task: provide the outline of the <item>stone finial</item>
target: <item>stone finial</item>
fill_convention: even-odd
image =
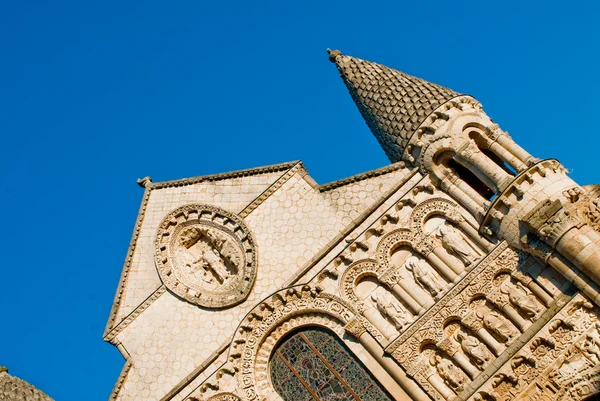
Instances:
[[[387,67],[382,65],[341,54],[338,50],[328,50],[330,61],[336,64],[342,78],[359,110],[369,127],[392,162],[400,161],[403,152],[413,134],[425,120],[443,104],[461,95],[449,89]]]
[[[146,176],[146,177],[140,179],[140,178],[137,179],[137,183],[140,187],[145,188],[146,188],[152,183],[152,179],[150,176]]]
[[[8,368],[4,366],[0,366],[0,373],[4,373],[4,372],[8,373]]]
[[[336,57],[341,55],[341,52],[338,50],[332,50],[328,48],[327,51],[329,55],[329,58],[330,62],[335,63],[336,61]]]

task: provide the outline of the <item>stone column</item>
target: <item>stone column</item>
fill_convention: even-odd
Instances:
[[[471,140],[466,142],[458,149],[455,157],[456,161],[460,163],[471,171],[491,189],[497,192],[503,191],[512,179],[512,176],[505,171],[486,155],[482,153],[474,141]]]
[[[447,193],[455,199],[460,201],[462,206],[463,206],[468,210],[480,221],[482,220],[486,209],[491,204],[469,185],[463,181],[457,176],[449,172],[448,171],[446,176],[440,179],[439,186],[441,190]]]
[[[499,157],[502,160],[506,163],[515,168],[516,172],[520,172],[524,171],[529,167],[518,158],[512,154],[497,142],[492,142],[487,145],[489,150]]]
[[[432,371],[431,374],[427,377],[427,381],[447,400],[453,399],[456,395],[444,382],[442,378]]]
[[[451,274],[452,278],[452,283],[456,278],[456,277],[463,273],[465,269],[461,261],[458,262],[454,259],[450,258],[446,252],[444,252],[443,247],[436,247],[433,251],[433,256],[435,256],[435,259],[439,259],[441,263],[445,266],[450,267],[450,268],[454,274]]]
[[[504,132],[500,132],[493,136],[496,142],[526,165],[530,165],[537,160],[515,142]]]
[[[530,326],[532,323],[524,319],[517,311],[517,310],[507,303],[505,303],[501,309],[518,328],[522,332],[524,332],[526,328]]]
[[[416,315],[420,314],[429,301],[429,303],[433,302],[424,297],[421,300],[421,297],[417,298],[415,294],[412,295],[406,288],[405,290],[406,284],[400,284],[403,280],[405,278],[403,274],[398,272],[398,268],[394,267],[377,277],[379,282],[384,284],[407,305],[408,309],[414,314]],[[412,288],[411,290],[413,293],[415,292]]]
[[[384,351],[374,338],[365,329],[356,318],[346,325],[345,329],[348,333],[357,338],[360,343],[379,364],[398,384],[408,395],[412,400],[419,401],[430,401],[429,397],[414,381],[409,378],[401,367],[392,359],[384,356]]]
[[[364,317],[381,333],[389,340],[396,332],[394,328],[394,334],[390,334],[391,325],[382,317],[378,311],[367,305],[363,313]]]
[[[398,283],[394,283],[391,289],[402,301],[406,304],[413,314],[417,315],[421,313],[423,306],[413,299]]]
[[[446,352],[456,363],[461,368],[472,378],[476,376],[480,373],[479,371],[460,350],[460,346],[454,343],[447,337],[438,344],[438,348]]]
[[[564,206],[560,199],[553,200],[548,199],[541,202],[523,217],[523,221],[536,236],[547,244],[547,254],[552,254],[554,249],[583,273],[597,285],[600,285],[600,234],[596,233],[587,223],[578,208],[578,204],[568,204]],[[569,267],[557,262],[557,270],[583,291],[591,289],[585,279],[579,280],[574,272],[569,272]],[[535,238],[522,239],[522,245],[536,253],[536,249],[541,250],[543,248]],[[592,291],[591,297],[596,304],[600,305],[600,294],[596,291]]]
[[[534,281],[532,277],[528,276],[517,270],[511,273],[511,276],[515,278],[519,282],[530,290],[546,307],[550,306],[553,301],[553,299],[538,283]]]
[[[425,294],[425,293],[419,286],[418,290],[413,287],[418,285],[412,281],[408,285],[404,279],[398,281],[399,288],[400,287],[407,293],[418,303],[423,307],[428,307],[434,304],[435,302]]]

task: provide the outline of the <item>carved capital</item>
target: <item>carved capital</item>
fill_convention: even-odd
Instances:
[[[352,319],[344,326],[344,330],[349,334],[357,339],[359,339],[361,335],[365,333],[367,331],[358,316],[357,316]]]
[[[560,200],[556,200],[552,201],[548,199],[539,204],[522,219],[529,229],[553,247],[567,231],[575,227],[582,227],[585,223],[576,209],[576,207],[565,207]]]

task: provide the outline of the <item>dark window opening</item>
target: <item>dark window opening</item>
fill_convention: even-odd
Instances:
[[[484,198],[489,201],[495,197],[495,193],[473,173],[468,169],[452,159],[448,159],[447,162],[447,167],[453,170],[457,176],[470,186]]]

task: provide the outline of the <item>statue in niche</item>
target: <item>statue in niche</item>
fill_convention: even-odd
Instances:
[[[508,294],[510,303],[516,307],[522,313],[529,318],[533,318],[539,314],[542,308],[533,294],[529,294],[525,289],[520,287],[519,284],[515,285],[509,280],[506,280],[501,286],[501,291],[506,294]]]
[[[405,266],[407,270],[412,272],[414,279],[421,287],[427,291],[434,297],[443,292],[446,283],[439,279],[427,263],[414,256],[410,256],[405,262]]]
[[[475,337],[463,332],[459,330],[456,333],[455,338],[459,343],[465,355],[466,355],[481,369],[485,364],[491,360],[489,353],[485,345],[481,342]]]
[[[510,322],[497,312],[486,308],[481,307],[477,309],[476,314],[482,320],[484,327],[498,336],[502,342],[506,342],[510,339],[518,334],[518,332]]]
[[[412,316],[397,304],[392,298],[392,296],[384,292],[379,294],[375,293],[371,294],[371,299],[383,317],[391,322],[398,331],[402,331],[405,326],[412,321]]]
[[[452,362],[438,354],[434,354],[430,360],[431,365],[435,366],[438,374],[444,381],[448,386],[457,392],[459,392],[463,390],[467,380],[466,376],[461,369],[457,368]]]
[[[436,235],[441,241],[443,248],[460,259],[465,266],[471,265],[477,258],[473,251],[460,234],[452,227],[443,223],[437,230]]]

